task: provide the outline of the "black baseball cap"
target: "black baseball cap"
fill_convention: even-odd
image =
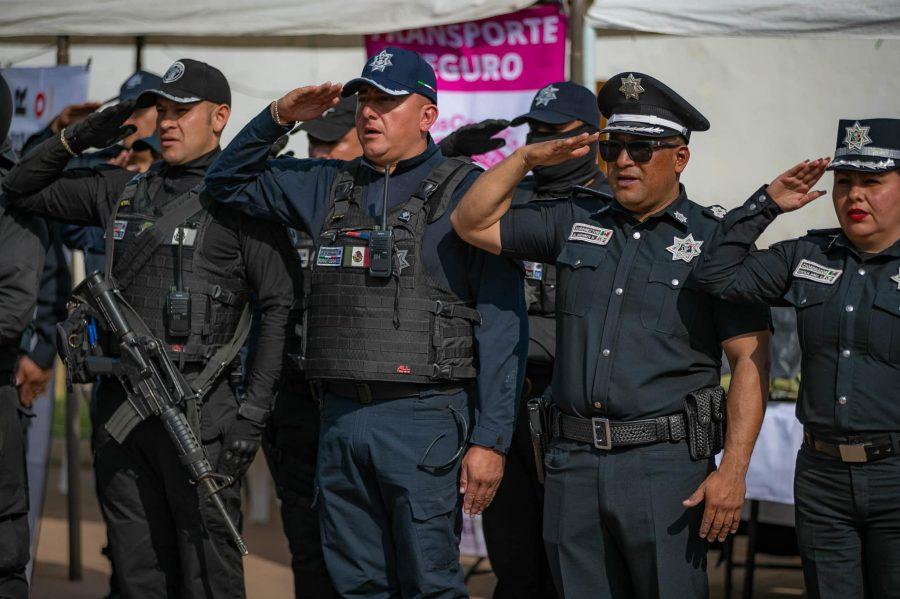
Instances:
[[[321,116],[315,119],[301,123],[296,129],[306,131],[309,136],[327,143],[337,142],[355,127],[355,116],[358,98],[354,95],[342,98],[334,108],[328,110]]]
[[[129,77],[121,86],[117,100],[121,102],[138,98],[144,91],[158,89],[162,84],[162,79],[159,75],[143,70],[138,70]]]
[[[417,93],[427,98],[433,103],[437,104],[437,86],[435,73],[431,66],[416,52],[393,47],[388,47],[374,56],[370,57],[360,76],[346,83],[343,88],[342,96],[346,97],[355,94],[365,85],[370,85],[388,94],[396,96]]]
[[[190,103],[207,100],[217,104],[231,104],[231,98],[230,87],[227,80],[221,71],[211,65],[191,59],[184,58],[173,63],[165,73],[158,88],[147,90],[141,93],[137,101],[137,108],[149,106],[155,103],[157,95],[179,103]]]
[[[900,168],[900,119],[890,118],[874,118],[872,119],[843,119],[839,121],[836,146],[833,159],[826,170],[848,170],[860,172],[880,173]]]
[[[677,93],[660,81],[651,76],[636,72],[624,72],[611,77],[604,85],[598,95],[598,106],[602,114],[608,119],[607,125],[601,133],[626,133],[644,137],[669,137],[681,134],[688,141],[692,131],[707,131],[710,127],[710,123],[699,111]]]
[[[554,125],[562,124],[575,120],[579,120],[600,130],[600,114],[598,109],[596,96],[588,88],[570,81],[554,82],[539,90],[533,98],[530,111],[511,120],[511,126],[518,126],[527,122],[536,122]]]

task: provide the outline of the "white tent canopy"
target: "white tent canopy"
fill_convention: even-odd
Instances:
[[[587,22],[595,28],[658,33],[685,36],[790,36],[900,38],[900,2],[896,0],[595,0],[587,15]]]
[[[148,35],[181,36],[294,36],[318,34],[350,34],[377,33],[475,20],[514,11],[532,4],[534,0],[270,0],[263,2],[240,0],[88,0],[80,2],[69,0],[3,0],[3,16],[0,20],[0,37],[59,35],[86,36],[125,36]]]

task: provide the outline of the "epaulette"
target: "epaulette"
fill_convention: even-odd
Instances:
[[[711,205],[713,206],[703,207],[702,213],[718,221],[723,220],[728,211],[726,208],[720,205]]]

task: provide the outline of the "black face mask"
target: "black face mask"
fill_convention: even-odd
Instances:
[[[599,167],[597,163],[597,143],[593,142],[589,147],[588,153],[584,156],[551,166],[537,166],[532,169],[535,181],[535,190],[540,193],[555,192],[562,192],[567,193],[572,186],[585,184],[599,174]],[[529,132],[526,137],[526,144],[535,143],[575,137],[583,133],[592,133],[597,130],[589,125],[583,125],[567,132],[547,133]]]

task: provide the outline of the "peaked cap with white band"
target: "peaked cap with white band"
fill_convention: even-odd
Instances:
[[[836,147],[833,159],[827,168],[831,170],[848,170],[862,172],[884,172],[900,168],[900,119],[890,118],[872,118],[874,119],[839,120]]]
[[[680,135],[689,141],[691,131],[707,131],[711,124],[701,113],[677,93],[661,82],[651,76],[637,72],[624,72],[613,76],[604,85],[598,95],[598,106],[603,116],[607,118],[607,125],[600,133],[625,133],[643,137],[652,137],[656,138]]]

